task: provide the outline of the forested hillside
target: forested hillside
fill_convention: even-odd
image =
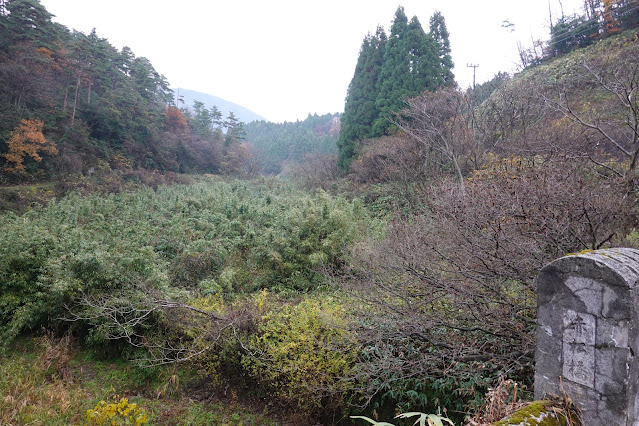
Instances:
[[[237,173],[243,170],[247,152],[239,143],[241,138],[229,137],[240,120],[222,117],[217,125],[221,132],[215,132],[211,121],[202,130],[202,111],[188,120],[176,105],[174,95],[165,79],[145,57],[138,57],[127,46],[120,51],[94,31],[88,35],[68,29],[51,21],[51,16],[37,0],[7,0],[0,5],[0,180],[16,182],[28,179],[39,179],[86,174],[107,168],[119,170],[144,169],[165,172],[194,172]]]
[[[340,119],[338,114],[328,114],[320,116],[310,114],[305,120],[296,122],[274,123],[259,121],[248,123],[245,127],[247,134],[246,140],[251,146],[251,150],[258,159],[260,170],[266,174],[280,174],[286,163],[301,163],[307,159],[309,155],[332,155],[337,153],[337,147],[336,143],[340,130]]]

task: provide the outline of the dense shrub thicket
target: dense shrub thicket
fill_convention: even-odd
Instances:
[[[637,224],[636,196],[618,181],[605,176],[605,170],[584,162],[564,158],[548,159],[503,158],[492,156],[485,166],[466,179],[463,193],[456,180],[444,180],[422,192],[413,214],[393,219],[386,239],[357,246],[352,263],[359,273],[347,283],[367,305],[359,316],[361,327],[358,332],[368,358],[358,373],[369,388],[366,394],[372,395],[379,389],[381,397],[401,404],[407,411],[416,406],[430,406],[434,411],[439,403],[451,410],[477,409],[489,387],[501,375],[512,378],[531,390],[534,360],[536,307],[535,279],[540,269],[553,260],[569,253],[627,244],[624,240]]]
[[[116,336],[137,344],[148,324],[162,321],[162,315],[151,306],[154,301],[188,302],[192,297],[219,294],[229,297],[262,289],[270,289],[276,292],[306,292],[325,285],[324,270],[339,272],[345,261],[349,244],[359,236],[368,233],[372,223],[358,201],[351,202],[322,193],[304,194],[289,187],[267,182],[260,184],[218,182],[162,187],[112,195],[82,197],[75,192],[45,208],[37,208],[21,216],[10,214],[0,216],[0,331],[4,346],[21,333],[43,327],[71,329],[86,336],[88,342],[99,345]],[[144,321],[132,322],[138,309],[150,311]]]

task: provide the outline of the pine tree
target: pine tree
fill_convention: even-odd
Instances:
[[[243,124],[235,115],[231,110],[224,124],[226,128],[226,135],[224,143],[225,146],[229,146],[236,142],[240,142],[246,139],[246,132],[244,128]]]
[[[223,126],[224,121],[222,112],[220,111],[216,105],[214,105],[210,111],[213,126],[217,129],[221,129]]]
[[[379,113],[375,103],[377,96],[377,84],[382,65],[385,46],[387,42],[387,38],[383,28],[378,26],[375,35],[367,35],[363,41],[354,74],[349,86],[343,115],[341,119],[341,130],[338,142],[339,156],[338,162],[341,169],[347,169],[354,154],[356,142],[372,136],[372,126]]]
[[[3,33],[3,37],[0,40],[0,48],[5,48],[9,45],[21,42],[31,42],[37,47],[46,47],[53,51],[57,36],[54,25],[51,20],[53,16],[40,4],[38,0],[7,0],[3,2],[3,10],[0,21],[0,29]]]
[[[193,106],[194,113],[190,123],[192,128],[193,133],[205,138],[212,136],[212,131],[213,117],[208,109],[206,109],[204,103],[195,99]]]

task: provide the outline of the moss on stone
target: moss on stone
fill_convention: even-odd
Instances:
[[[579,252],[573,253],[569,253],[565,256],[575,256],[587,254],[594,252],[596,250],[589,249],[585,249]]]
[[[551,406],[552,402],[547,400],[542,400],[540,401],[535,401],[520,409],[515,412],[508,417],[495,423],[494,426],[566,426],[566,421],[564,417],[548,407]]]

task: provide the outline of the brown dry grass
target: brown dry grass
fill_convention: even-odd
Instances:
[[[473,418],[468,420],[466,426],[489,426],[498,421],[511,414],[526,404],[523,402],[517,402],[517,398],[518,384],[512,380],[506,379],[502,376],[499,380],[497,385],[489,390],[486,396],[484,404],[477,414]]]
[[[511,380],[501,377],[496,387],[490,389],[486,397],[485,402],[482,408],[473,418],[468,420],[465,426],[490,426],[499,421],[511,415],[516,411],[530,404],[526,402],[517,402],[517,394],[518,384]],[[582,415],[578,407],[574,404],[572,400],[565,392],[560,396],[552,395],[548,395],[543,399],[547,400],[546,408],[549,412],[553,412],[558,418],[563,418],[566,425],[573,426],[584,426]]]
[[[59,418],[67,413],[72,405],[73,378],[69,366],[69,361],[73,355],[72,345],[69,338],[55,339],[50,336],[45,336],[38,339],[39,356],[30,363],[0,363],[0,415],[0,424],[9,425],[30,422],[34,424],[41,424],[47,419]],[[76,392],[75,398],[79,397]]]

